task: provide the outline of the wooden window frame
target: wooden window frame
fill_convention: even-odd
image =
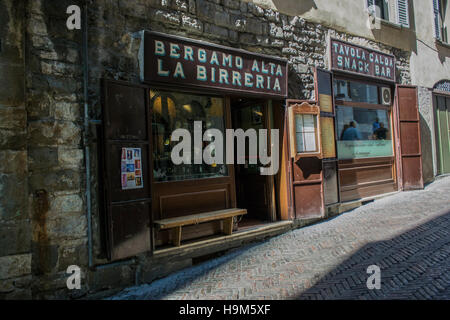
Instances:
[[[289,107],[289,117],[290,139],[292,142],[290,145],[290,156],[297,161],[301,158],[312,157],[316,157],[320,159],[323,157],[322,152],[321,134],[320,121],[320,110],[319,106],[311,104],[307,102],[304,102],[300,104],[295,104]],[[315,132],[317,151],[315,152],[303,152],[301,153],[297,152],[297,142],[295,128],[295,114],[307,115],[311,115],[316,116],[316,127]]]

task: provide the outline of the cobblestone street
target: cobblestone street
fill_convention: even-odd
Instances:
[[[421,191],[402,192],[376,201],[321,223],[292,231],[264,242],[237,249],[221,257],[181,271],[151,284],[130,288],[113,297],[115,299],[450,299],[450,177],[438,179]],[[368,290],[366,284],[368,276],[366,268],[371,265],[378,265],[381,269],[381,290]]]

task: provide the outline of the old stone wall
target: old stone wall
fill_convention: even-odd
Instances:
[[[15,282],[17,286],[21,285],[31,298],[78,298],[151,280],[192,263],[191,259],[156,260],[144,254],[121,264],[88,269],[88,258],[83,137],[87,135],[91,152],[92,189],[94,260],[95,265],[107,264],[102,251],[101,231],[98,156],[99,143],[94,126],[86,133],[83,128],[82,30],[69,31],[66,27],[66,8],[73,4],[80,4],[84,1],[69,1],[35,0],[23,2],[22,26],[26,51],[13,56],[18,57],[16,74],[23,88],[17,98],[4,101],[7,94],[0,90],[0,113],[10,116],[10,121],[0,120],[1,142],[0,163],[0,185],[3,189],[0,204],[0,237],[11,238],[9,234],[26,239],[15,245],[0,245],[0,259],[7,259],[12,271],[23,270],[20,274],[7,274],[4,262],[0,263],[0,280],[5,273],[11,283],[12,278],[29,279],[28,283]],[[250,2],[232,0],[89,0],[89,98],[90,118],[101,119],[101,77],[139,83],[138,51],[140,44],[139,31],[148,29],[285,58],[289,60],[289,98],[314,99],[314,67],[327,68],[327,37],[331,36],[396,55],[398,82],[410,84],[409,53],[374,42],[335,31],[302,19],[259,7]],[[74,263],[83,269],[82,291],[69,291],[66,287],[66,268]],[[25,50],[14,41],[11,47],[16,50]],[[12,0],[1,0],[0,5],[11,4]],[[0,68],[5,68],[2,63],[3,55],[0,51]],[[18,288],[11,287],[11,293],[20,292]],[[0,36],[3,42],[3,30],[0,26]],[[8,25],[9,31],[18,29]],[[8,162],[20,164],[4,166]],[[13,229],[5,228],[8,222]]]
[[[87,262],[85,198],[84,193],[85,177],[82,144],[82,104],[83,100],[82,91],[81,30],[69,31],[66,27],[66,8],[72,4],[81,4],[80,1],[43,1],[27,1],[27,20],[26,83],[27,97],[28,184],[29,212],[32,222],[32,265],[33,281],[32,288],[33,298],[66,297],[82,294],[84,290],[69,292],[66,287],[66,270],[69,265],[75,264],[86,270]]]
[[[22,3],[11,0],[1,0],[0,5],[0,134],[0,299],[9,298],[23,299],[31,297],[30,285],[31,281],[31,234],[27,192],[28,188],[27,149],[27,119],[25,95],[24,53],[24,33],[25,11]]]

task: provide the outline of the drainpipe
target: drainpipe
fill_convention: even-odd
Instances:
[[[88,98],[88,81],[89,77],[88,62],[88,5],[86,1],[83,10],[83,38],[82,42],[83,68],[84,96],[84,136],[85,158],[86,180],[86,194],[87,218],[88,253],[88,258],[89,268],[92,268],[93,264],[92,228],[92,218],[91,195],[91,186],[90,161],[89,134],[90,126]]]

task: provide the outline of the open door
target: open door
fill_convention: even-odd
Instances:
[[[108,259],[118,260],[151,250],[151,164],[152,166],[150,143],[151,139],[150,120],[150,111],[148,107],[147,90],[143,87],[118,81],[104,80],[103,85],[103,170],[105,210],[104,218]]]
[[[418,107],[417,91],[417,87],[413,86],[409,86],[397,85],[397,99],[399,131],[400,155],[399,164],[401,168],[400,172],[401,176],[401,182],[403,186],[403,190],[423,189],[424,185],[423,180],[421,144],[420,139],[420,119]]]
[[[287,100],[290,159],[292,165],[292,169],[293,203],[295,219],[303,219],[319,217],[323,217],[324,213],[323,181],[322,152],[320,128],[320,110],[318,106],[307,102],[295,100]]]
[[[274,196],[274,176],[260,175],[260,169],[262,165],[258,160],[258,164],[251,164],[249,158],[249,141],[246,139],[246,155],[245,164],[239,164],[235,158],[236,199],[237,198],[237,207],[247,209],[247,215],[243,218],[247,220],[268,221],[276,221],[276,212]],[[271,133],[271,127],[270,123],[271,113],[267,100],[235,99],[232,103],[232,109],[233,125],[234,129],[241,129],[245,131],[252,129],[256,130],[267,129],[267,136],[270,141]],[[258,149],[260,136],[257,135],[258,143]],[[269,140],[266,146],[271,146]],[[237,156],[237,152],[235,152],[235,157]]]

